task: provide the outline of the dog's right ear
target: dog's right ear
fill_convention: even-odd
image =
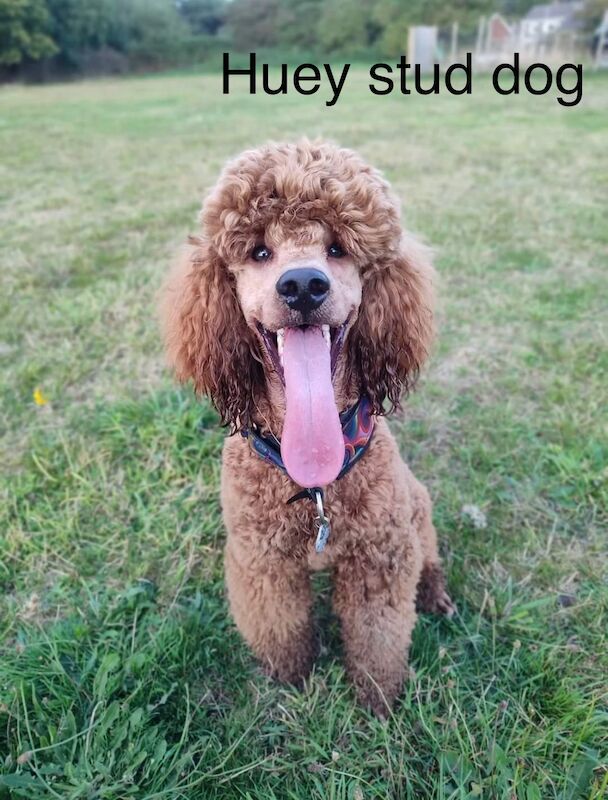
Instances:
[[[222,418],[222,422],[235,430],[250,424],[256,398],[264,388],[264,379],[254,338],[246,323],[238,301],[232,276],[210,244],[192,236],[189,245],[181,253],[169,275],[161,293],[161,318],[168,361],[174,368],[177,378],[183,382],[192,379],[197,393],[209,396]]]
[[[411,237],[403,235],[392,257],[384,259],[369,272],[363,287],[363,298],[358,317],[349,336],[350,347],[354,353],[354,361],[358,368],[361,388],[371,401],[374,413],[382,414],[385,400],[389,401],[391,411],[399,407],[401,394],[410,391],[415,384],[420,369],[428,354],[433,336],[434,274],[429,250]]]

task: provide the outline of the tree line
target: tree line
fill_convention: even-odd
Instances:
[[[458,21],[461,32],[473,34],[479,17],[498,10],[508,18],[517,18],[526,12],[537,0],[427,0],[240,0],[0,0],[0,77],[20,77],[41,79],[83,74],[110,73],[196,64],[217,58],[222,50],[247,52],[267,49],[279,52],[283,58],[289,53],[356,56],[368,52],[390,57],[404,51],[408,27],[414,24],[448,25]],[[587,0],[584,16],[588,30],[599,22],[606,0]]]

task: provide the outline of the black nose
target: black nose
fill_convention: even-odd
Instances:
[[[313,268],[299,268],[286,271],[279,279],[276,285],[276,289],[290,309],[299,311],[304,315],[318,308],[328,296],[330,288],[329,278],[320,270]]]

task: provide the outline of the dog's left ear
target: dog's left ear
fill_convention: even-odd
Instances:
[[[375,413],[383,414],[383,403],[388,398],[392,411],[399,406],[401,394],[410,390],[414,385],[420,369],[428,354],[433,337],[434,273],[429,250],[411,237],[404,236],[397,253],[386,261],[373,266],[364,278],[363,295],[358,318],[352,332],[354,364],[359,373],[362,389],[370,399]]]

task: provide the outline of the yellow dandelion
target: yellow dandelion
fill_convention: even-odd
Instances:
[[[36,387],[33,392],[33,399],[36,405],[41,406],[45,406],[48,402],[48,398],[43,394],[42,390],[38,387]]]

